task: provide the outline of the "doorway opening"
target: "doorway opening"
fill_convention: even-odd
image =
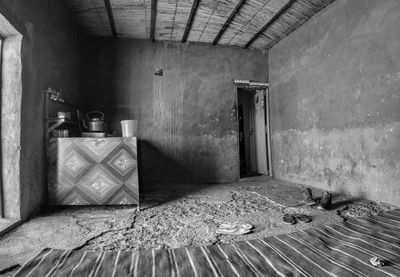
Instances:
[[[269,129],[268,93],[268,88],[242,88],[238,87],[237,90],[238,116],[238,132],[239,150],[240,172],[240,178],[244,178],[261,175],[272,176]]]

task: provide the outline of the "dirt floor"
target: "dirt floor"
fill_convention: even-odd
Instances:
[[[23,224],[0,239],[0,275],[10,276],[26,261],[36,255],[44,248],[99,250],[143,250],[155,248],[175,248],[192,245],[208,245],[240,240],[271,236],[308,228],[319,225],[326,225],[340,222],[351,216],[362,216],[396,208],[390,205],[359,199],[353,199],[341,194],[333,195],[333,208],[328,211],[319,210],[314,206],[304,206],[302,199],[303,186],[287,182],[269,179],[265,177],[255,177],[233,184],[203,185],[171,185],[166,188],[155,189],[142,194],[140,207],[78,207],[58,208],[48,213],[38,216]],[[216,234],[217,225],[225,222],[240,222],[252,224],[254,228],[250,234],[237,236]],[[281,217],[286,213],[303,213],[312,217],[312,221],[308,223],[284,224]],[[315,198],[321,196],[322,190],[312,189]]]

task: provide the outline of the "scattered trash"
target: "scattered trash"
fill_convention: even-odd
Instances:
[[[285,224],[290,224],[292,225],[297,223],[298,222],[302,223],[306,223],[311,221],[311,217],[305,214],[284,214],[284,217],[283,215],[282,219]]]
[[[303,190],[302,195],[304,202],[305,205],[311,206],[316,204],[315,200],[313,199],[312,192],[310,188],[307,188]]]
[[[290,214],[284,214],[284,217],[283,215],[282,219],[285,224],[289,224],[292,225],[296,223],[296,220],[294,216]]]
[[[377,257],[373,257],[370,259],[370,263],[375,267],[380,267],[384,265],[384,264],[383,260]]]
[[[320,203],[318,205],[318,209],[327,210],[329,210],[331,208],[332,202],[332,197],[331,193],[325,190],[322,195],[321,198]]]
[[[295,214],[294,216],[296,220],[300,222],[301,223],[307,223],[311,221],[311,217],[307,215],[303,214]]]
[[[240,223],[234,222],[236,223],[224,223],[220,224],[218,229],[216,231],[217,234],[234,235],[243,235],[249,233],[253,227],[252,225],[244,223]]]

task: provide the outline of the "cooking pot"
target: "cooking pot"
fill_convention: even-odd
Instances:
[[[83,124],[86,129],[91,132],[104,132],[106,128],[105,126],[104,117],[104,113],[103,113],[99,111],[91,111],[86,114],[87,124],[84,119],[83,122]]]

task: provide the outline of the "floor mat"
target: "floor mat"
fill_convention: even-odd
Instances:
[[[360,218],[355,218],[339,224],[314,228],[303,231],[261,239],[201,247],[188,247],[176,249],[135,252],[128,251],[110,252],[95,252],[47,249],[26,263],[14,276],[178,276],[314,276],[400,276],[400,210],[394,210],[377,215]],[[373,267],[369,260],[375,256],[380,258],[385,262],[383,267]]]

